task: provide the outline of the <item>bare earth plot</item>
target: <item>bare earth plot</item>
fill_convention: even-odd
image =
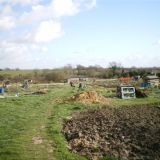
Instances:
[[[64,125],[63,131],[67,140],[69,144],[70,150],[81,155],[85,155],[91,159],[98,159],[101,157],[115,157],[119,159],[140,160],[160,160],[160,108],[155,106],[149,107],[142,106],[140,107],[133,107],[111,108],[107,108],[99,110],[94,111],[90,111],[74,115],[72,119],[67,121]]]

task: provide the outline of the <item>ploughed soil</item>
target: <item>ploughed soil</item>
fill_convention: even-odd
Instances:
[[[63,127],[63,132],[68,142],[68,147],[71,151],[87,157],[90,159],[100,159],[104,157],[114,157],[120,160],[126,159],[129,160],[160,160],[160,107],[146,106],[136,106],[132,107],[108,108],[98,110],[90,111],[85,112],[74,115],[71,119],[66,122]]]

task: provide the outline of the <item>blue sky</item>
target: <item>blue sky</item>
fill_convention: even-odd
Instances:
[[[109,62],[115,61],[122,64],[125,67],[130,67],[134,66],[139,67],[151,67],[155,66],[160,67],[160,0],[34,0],[34,2],[31,0],[0,0],[0,68],[20,68],[25,69],[62,67],[68,64],[75,66],[79,64],[87,66],[92,65],[100,65],[104,67],[108,66]]]

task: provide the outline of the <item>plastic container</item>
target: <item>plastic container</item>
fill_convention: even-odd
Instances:
[[[0,87],[0,94],[3,93],[4,93],[5,89],[2,87]]]

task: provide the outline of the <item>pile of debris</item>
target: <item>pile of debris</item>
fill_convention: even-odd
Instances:
[[[160,135],[160,107],[152,107],[139,106],[135,107],[108,108],[99,110],[80,113],[64,123],[63,132],[68,142],[68,146],[70,150],[81,155],[86,156],[90,159],[99,159],[105,157],[114,157],[118,159],[124,159],[135,160],[139,159],[152,160],[150,159],[159,160],[160,158]]]
[[[108,103],[108,106],[111,102],[111,99],[103,97],[102,95],[98,95],[97,92],[93,91],[85,91],[87,92],[82,92],[75,94],[72,98],[71,96],[71,100],[78,101],[82,103],[99,103],[107,105]]]

